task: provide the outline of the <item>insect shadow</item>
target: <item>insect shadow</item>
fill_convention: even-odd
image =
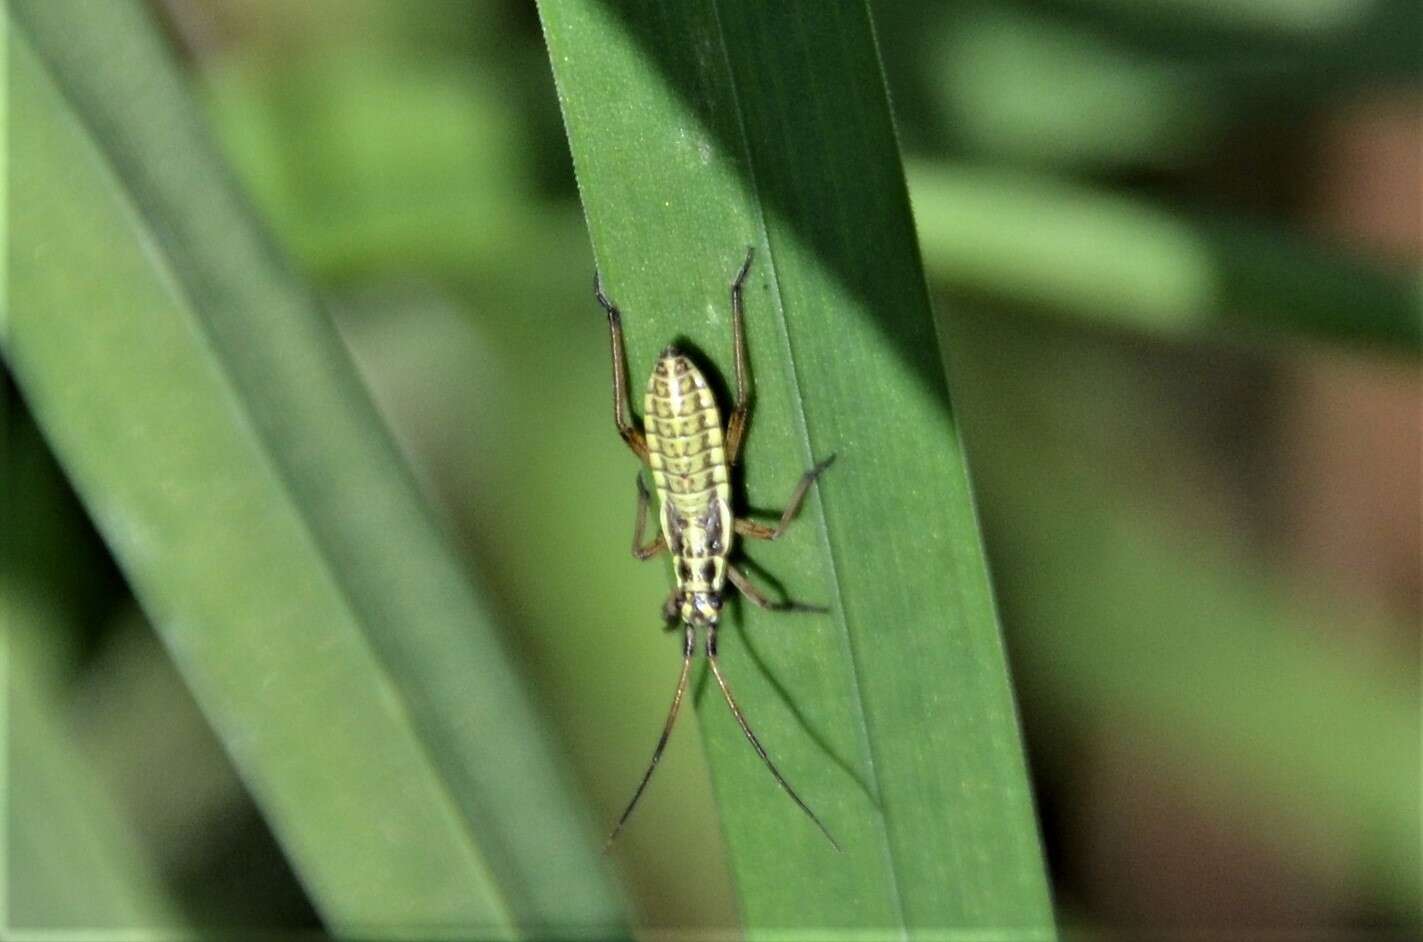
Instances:
[[[732,603],[736,616],[733,624],[748,658],[811,741],[827,758],[858,786],[873,806],[879,809],[879,802],[859,769],[836,750],[827,737],[809,720],[785,685],[769,667],[753,638],[753,633],[744,630],[744,616],[746,601],[737,596]],[[784,585],[762,566],[743,554],[739,557],[742,564],[757,575],[758,579],[780,598],[785,598]],[[693,700],[700,711],[710,673],[704,665],[693,690]],[[803,606],[790,612],[816,613],[826,611],[823,607]],[[669,630],[679,625],[669,625]],[[794,625],[787,630],[795,630]]]

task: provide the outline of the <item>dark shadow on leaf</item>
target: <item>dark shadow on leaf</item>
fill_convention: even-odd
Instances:
[[[817,730],[806,715],[797,705],[789,690],[776,677],[744,628],[743,607],[750,603],[733,590],[731,608],[735,614],[736,629],[749,659],[813,743],[830,761],[850,778],[877,808],[878,804],[873,792],[859,771],[849,760],[835,751],[827,737]],[[771,587],[772,594],[784,599],[785,593],[782,585],[757,565],[742,557],[737,564],[753,571],[759,584]],[[710,670],[703,664],[693,687],[692,697],[698,711],[703,710]],[[808,610],[786,612],[787,630],[796,630],[794,615],[813,613]],[[748,709],[748,718],[754,730],[756,725],[754,716]],[[727,678],[735,689],[735,678]],[[773,747],[768,743],[768,750]]]
[[[860,4],[828,4],[813,17],[801,17],[798,4],[766,3],[762,0],[705,0],[669,5],[657,0],[603,0],[603,4],[700,124],[735,164],[750,200],[764,209],[772,258],[761,261],[763,274],[774,275],[775,255],[788,238],[811,253],[891,342],[898,358],[949,411],[950,404],[896,140],[866,7]],[[782,301],[788,308],[835,303],[840,299],[798,293],[803,286],[778,283]],[[828,142],[822,149],[802,146],[810,140]]]
[[[826,757],[852,780],[874,806],[878,807],[877,799],[858,769],[845,757],[836,752],[827,738],[816,728],[799,708],[789,690],[781,683],[770,669],[754,643],[749,632],[742,630],[742,622],[738,618],[737,629],[749,660],[757,669],[809,738]],[[786,630],[795,630],[795,625],[788,625]]]

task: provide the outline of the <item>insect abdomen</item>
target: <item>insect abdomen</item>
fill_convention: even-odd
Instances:
[[[678,583],[684,589],[696,592],[720,591],[725,579],[725,560],[732,540],[729,481],[719,408],[702,372],[684,355],[669,347],[658,360],[647,389],[644,424],[654,484],[660,500],[663,533],[674,558]]]

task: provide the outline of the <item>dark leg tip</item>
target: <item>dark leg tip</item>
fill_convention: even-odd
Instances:
[[[734,287],[739,289],[742,285],[748,273],[752,263],[754,255],[754,246],[748,246],[746,256],[734,280]]]
[[[607,296],[603,289],[601,279],[601,273],[595,269],[593,281],[594,281],[594,291],[595,297],[600,306],[605,310],[610,320],[614,320],[618,318],[617,308]]]

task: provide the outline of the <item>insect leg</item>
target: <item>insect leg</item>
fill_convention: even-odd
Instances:
[[[650,762],[635,792],[603,846],[606,853],[630,817],[659,762],[670,736],[687,686],[695,641],[694,630],[691,625],[685,625],[684,658],[675,694],[661,734]]]
[[[824,613],[829,610],[823,607],[791,602],[777,602],[770,599],[760,590],[733,564],[729,562],[726,565],[726,573],[729,580],[747,599],[760,608],[775,611],[795,611]]]
[[[748,247],[747,255],[731,287],[731,298],[736,389],[736,401],[727,425],[725,440],[727,463],[734,465],[737,460],[744,435],[749,410],[750,394],[743,322],[742,289],[753,258],[754,247]]]
[[[611,337],[613,368],[613,399],[615,423],[622,438],[639,459],[646,462],[648,458],[647,444],[642,431],[633,425],[630,419],[626,378],[626,357],[619,310],[603,292],[600,274],[595,272],[594,286],[596,298],[607,314]]]
[[[663,629],[669,631],[675,629],[681,620],[681,604],[682,594],[680,589],[674,587],[664,601],[662,612],[665,624]]]
[[[737,703],[720,669],[717,653],[716,625],[709,626],[706,646],[708,662],[723,695],[743,733],[775,779],[797,805],[816,825],[837,851],[842,849],[826,827],[810,808],[800,797],[771,760],[763,746],[753,732]]]
[[[650,497],[640,472],[636,479],[638,499],[632,548],[632,555],[640,560],[647,560],[663,551],[666,547],[664,535],[659,531],[653,540],[645,545],[642,543]]]
[[[831,465],[836,458],[833,454],[804,474],[799,481],[778,523],[774,528],[743,518],[737,519],[734,524],[735,533],[752,539],[774,540],[779,538],[785,531],[799,510],[811,485],[823,471]]]

